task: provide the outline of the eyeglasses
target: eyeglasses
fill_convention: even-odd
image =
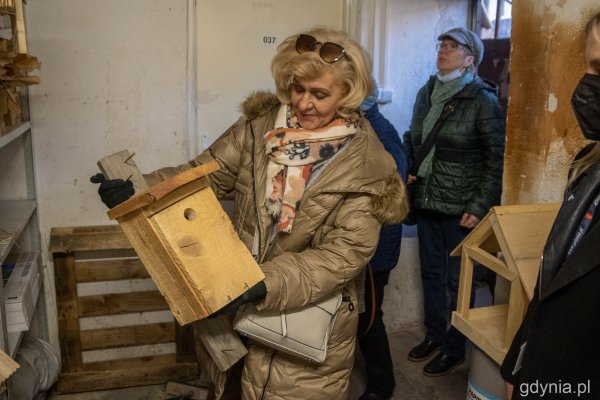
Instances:
[[[306,52],[315,51],[318,45],[320,44],[319,55],[324,62],[329,63],[335,63],[345,55],[345,49],[341,45],[331,42],[325,42],[323,43],[316,40],[313,36],[305,34],[300,34],[297,38],[295,46],[298,53],[302,53]]]
[[[466,46],[463,45],[455,42],[438,42],[436,46],[437,51],[443,50],[452,52],[455,51],[460,48],[465,50]]]

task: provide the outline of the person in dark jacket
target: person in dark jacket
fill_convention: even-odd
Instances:
[[[365,311],[359,314],[358,343],[365,362],[367,377],[367,388],[358,400],[381,400],[391,398],[395,385],[394,372],[387,334],[383,319],[382,305],[384,294],[384,289],[388,282],[391,270],[395,267],[399,259],[402,235],[402,224],[382,225],[379,237],[379,241],[374,255],[367,267],[365,286]],[[392,124],[382,115],[376,102],[378,90],[374,81],[374,89],[372,93],[360,106],[385,149],[395,160],[399,173],[406,182],[408,168],[406,154],[398,133]]]
[[[464,360],[466,338],[453,327],[449,327],[449,315],[456,307],[459,282],[460,257],[450,257],[450,253],[486,214],[491,206],[499,205],[502,188],[503,161],[505,140],[505,121],[498,101],[496,86],[476,76],[473,70],[483,59],[483,44],[475,33],[463,28],[454,28],[439,36],[437,63],[438,72],[418,92],[414,107],[410,130],[404,137],[410,164],[408,182],[413,188],[413,209],[416,216],[424,300],[426,335],[424,340],[409,352],[409,360],[420,361],[429,359],[437,350],[441,350],[436,357],[424,366],[424,374],[430,376],[444,375]],[[459,102],[442,126],[434,144],[416,171],[412,164],[419,152],[421,145],[442,113],[446,103],[455,96]]]
[[[562,204],[545,245],[536,289],[525,318],[510,347],[501,368],[502,377],[508,382],[507,399],[571,398],[600,399],[600,347],[598,343],[600,328],[600,255],[598,248],[600,238],[600,12],[587,24],[586,73],[575,89],[572,98],[572,106],[584,137],[595,142],[588,145],[577,155],[570,169],[569,180]]]

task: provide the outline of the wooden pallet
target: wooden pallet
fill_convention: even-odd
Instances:
[[[181,327],[175,321],[83,330],[79,327],[81,318],[100,316],[113,316],[169,309],[158,290],[83,296],[78,293],[78,284],[109,281],[113,282],[149,278],[149,275],[119,226],[93,226],[88,227],[52,228],[49,251],[53,252],[59,332],[62,360],[62,366],[57,387],[58,393],[69,393],[153,384],[161,384],[171,380],[185,380],[197,377],[198,367],[195,359],[192,327]],[[137,346],[149,346],[174,342],[176,349],[174,353],[90,362],[84,362],[85,351],[116,349],[124,350]]]

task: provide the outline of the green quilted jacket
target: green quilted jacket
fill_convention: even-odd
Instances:
[[[472,214],[480,219],[485,216],[491,207],[499,204],[502,190],[502,181],[505,140],[505,120],[497,98],[497,86],[476,76],[477,85],[460,95],[461,101],[440,130],[436,143],[431,174],[427,177],[418,179],[414,188],[413,208],[417,210],[428,210],[458,216],[465,212]],[[404,134],[404,142],[407,149],[410,165],[422,142],[423,121],[431,107],[430,97],[436,77],[432,76],[427,84],[420,89],[416,98],[410,130]]]

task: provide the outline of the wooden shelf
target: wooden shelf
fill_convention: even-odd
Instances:
[[[19,125],[9,132],[0,136],[0,148],[5,146],[28,131],[31,127],[30,121],[25,121]]]
[[[469,339],[476,344],[488,355],[498,363],[501,364],[508,349],[505,345],[506,329],[506,325],[508,317],[508,304],[498,305],[469,309],[466,317],[456,312],[452,312],[452,324]]]
[[[6,257],[16,242],[16,240],[24,229],[36,208],[36,202],[33,200],[8,200],[6,201],[0,201],[0,263],[4,262]]]

